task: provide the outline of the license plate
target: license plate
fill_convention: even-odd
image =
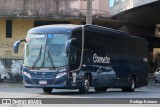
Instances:
[[[46,85],[47,83],[47,81],[45,80],[40,80],[39,83],[41,85]]]

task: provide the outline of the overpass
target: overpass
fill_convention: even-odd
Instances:
[[[111,18],[123,22],[123,25],[116,29],[119,29],[129,33],[129,34],[139,36],[144,38],[147,39],[147,40],[149,44],[149,50],[151,54],[150,55],[150,60],[154,68],[158,68],[156,67],[160,66],[160,56],[159,58],[160,50],[160,1],[158,0],[124,0],[126,1],[122,1],[110,8],[110,12]]]

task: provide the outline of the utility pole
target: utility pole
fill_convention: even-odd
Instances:
[[[86,24],[92,24],[92,0],[87,0],[87,9],[86,20]]]

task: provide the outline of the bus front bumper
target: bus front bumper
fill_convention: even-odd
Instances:
[[[79,83],[73,84],[72,81],[66,80],[60,82],[56,82],[52,79],[48,80],[36,80],[28,79],[24,79],[23,82],[25,87],[28,88],[43,88],[47,87],[59,89],[77,89],[83,86],[81,85],[83,84]]]

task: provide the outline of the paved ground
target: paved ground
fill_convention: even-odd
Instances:
[[[77,90],[64,90],[54,89],[52,93],[50,94],[44,94],[42,90],[43,89],[35,88],[24,88],[23,84],[18,84],[10,83],[8,84],[4,83],[0,83],[0,98],[5,98],[9,97],[16,98],[51,98],[160,98],[160,83],[154,83],[153,81],[153,77],[150,77],[148,86],[139,88],[136,89],[135,92],[122,92],[121,89],[116,89],[112,88],[107,90],[107,92],[99,93],[95,92],[93,88],[90,88],[90,92],[87,94],[79,94],[79,91]]]
[[[112,88],[107,90],[109,91],[100,93],[95,92],[93,88],[90,88],[90,92],[87,94],[79,94],[79,91],[77,90],[64,90],[54,89],[52,93],[50,94],[44,94],[42,90],[43,89],[31,88],[24,88],[23,84],[18,84],[10,83],[8,84],[4,83],[0,83],[0,98],[52,98],[51,101],[51,103],[58,103],[63,104],[64,102],[64,105],[55,105],[58,107],[66,107],[66,101],[68,101],[69,106],[72,107],[78,107],[82,106],[93,107],[106,107],[103,103],[106,103],[106,101],[113,104],[118,103],[116,102],[121,103],[125,98],[129,99],[133,99],[137,100],[140,98],[144,99],[147,98],[151,99],[151,100],[156,98],[156,102],[158,97],[158,101],[160,101],[160,83],[154,83],[153,81],[153,77],[150,77],[148,86],[139,88],[136,89],[135,92],[122,92],[121,89],[116,89]],[[106,105],[108,106],[107,107],[118,107],[120,106],[127,107],[131,107],[134,105],[122,105],[119,104],[115,105]],[[74,105],[70,105],[76,100],[83,102],[79,105],[80,102],[77,103],[79,104]],[[136,105],[136,107],[151,107],[151,105],[147,105]],[[6,105],[3,107],[22,107],[18,105],[12,105],[10,106]],[[91,104],[93,103],[97,104],[101,104],[99,105],[87,105],[83,103]],[[152,107],[158,107],[159,105],[158,106],[154,104]],[[23,105],[23,106],[27,107],[31,107],[28,105]],[[131,101],[129,100],[125,103],[129,103]],[[41,105],[37,105],[36,107],[41,107]],[[92,99],[94,98],[99,98],[97,99]],[[80,98],[81,99],[76,99],[76,98]],[[62,99],[57,99],[60,98]],[[115,99],[118,98],[120,99]]]

